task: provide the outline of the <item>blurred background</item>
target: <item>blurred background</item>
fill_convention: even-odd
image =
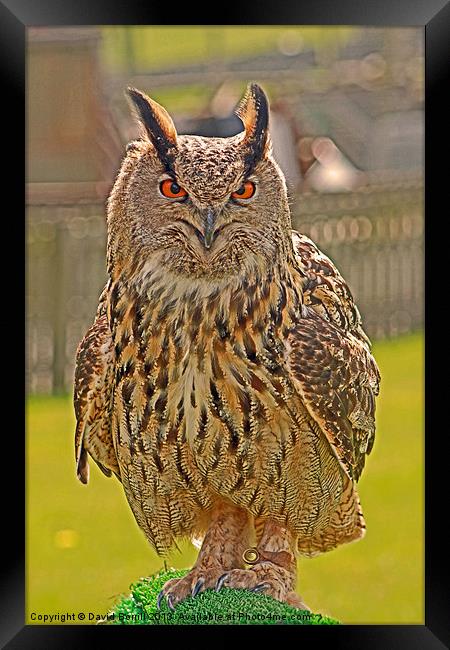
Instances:
[[[128,85],[136,86],[168,108],[179,133],[229,137],[243,129],[233,111],[250,80],[262,84],[271,101],[271,129],[275,155],[286,176],[291,200],[293,227],[309,236],[332,258],[348,282],[359,307],[383,377],[378,409],[378,436],[359,489],[368,529],[365,539],[311,560],[300,560],[299,592],[313,609],[350,623],[423,623],[423,372],[424,276],[423,231],[424,44],[422,28],[286,27],[138,27],[37,28],[28,30],[27,95],[27,614],[68,611],[105,613],[133,580],[162,568],[163,562],[149,547],[132,516],[120,485],[92,467],[89,487],[77,483],[73,455],[74,420],[71,398],[76,347],[93,319],[99,294],[105,282],[105,203],[121,161],[126,142],[139,135],[123,92]],[[187,542],[167,560],[169,565],[184,567],[193,564],[197,551]]]

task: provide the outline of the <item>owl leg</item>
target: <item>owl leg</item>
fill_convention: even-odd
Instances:
[[[251,519],[248,512],[229,503],[221,502],[212,512],[209,528],[204,538],[196,563],[191,571],[182,578],[171,579],[165,584],[158,597],[158,608],[165,597],[171,610],[176,604],[189,596],[195,596],[206,589],[215,587],[219,578],[225,572],[235,568],[244,566],[243,553],[250,543],[252,531]]]
[[[222,575],[216,586],[217,592],[224,586],[232,588],[242,588],[263,593],[297,608],[304,610],[309,610],[295,590],[297,575],[297,570],[295,554],[296,538],[289,530],[271,520],[266,520],[262,535],[257,547],[256,559],[251,569],[234,569]]]

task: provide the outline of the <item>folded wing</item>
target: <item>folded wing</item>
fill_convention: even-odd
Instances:
[[[372,450],[375,434],[375,398],[379,392],[380,374],[376,363],[370,352],[370,342],[362,329],[360,316],[348,287],[334,265],[308,238],[294,233],[293,238],[298,263],[304,275],[303,289],[305,306],[295,328],[291,332],[288,339],[288,364],[310,415],[322,429],[342,465],[351,479],[358,480],[364,467],[365,457]]]
[[[92,457],[103,472],[109,477],[113,471],[120,480],[120,474],[111,433],[111,406],[114,371],[114,350],[106,311],[105,292],[101,296],[95,320],[93,324],[86,333],[77,350],[74,392],[74,405],[76,420],[75,443],[75,452],[78,478],[83,483],[87,483],[89,478],[88,454]]]

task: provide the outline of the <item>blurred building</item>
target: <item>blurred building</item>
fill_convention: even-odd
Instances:
[[[32,28],[27,31],[27,188],[28,202],[70,203],[77,200],[104,200],[108,193],[123,151],[120,135],[112,119],[102,88],[102,78],[98,64],[99,30],[92,28],[66,28],[60,29]]]
[[[76,348],[79,330],[91,317],[91,305],[96,299],[103,283],[105,247],[104,203],[112,185],[123,151],[121,137],[111,116],[102,88],[102,77],[98,62],[99,30],[95,28],[67,28],[57,29],[38,28],[27,30],[27,251],[27,364],[34,372],[28,376],[30,391],[35,392],[58,392],[71,389],[72,370],[67,363]],[[91,214],[102,215],[99,227],[89,221]],[[90,222],[89,232],[82,230]]]
[[[147,74],[142,71],[131,76],[132,83],[143,89],[153,92],[172,86],[183,86],[188,94],[190,85],[207,84],[210,88],[209,100],[200,115],[174,114],[180,132],[212,136],[229,136],[242,129],[241,123],[233,114],[233,108],[240,97],[238,82],[245,83],[254,80],[266,85],[271,92],[272,118],[274,148],[284,172],[294,184],[302,171],[300,162],[294,163],[290,149],[302,137],[329,137],[354,167],[364,171],[390,170],[420,171],[423,167],[424,117],[423,108],[423,67],[424,47],[422,30],[415,28],[388,29],[382,28],[355,29],[355,37],[332,56],[309,49],[299,51],[289,31],[285,38],[281,37],[278,51],[252,57],[246,56],[221,65],[216,62],[166,68]],[[116,113],[117,124],[126,137],[130,134],[127,106],[122,102],[120,110]],[[218,112],[214,105],[219,95],[228,110]],[[126,81],[119,78],[117,82],[121,91]],[[117,92],[112,84],[110,93],[113,100]]]

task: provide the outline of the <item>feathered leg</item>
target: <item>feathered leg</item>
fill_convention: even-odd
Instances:
[[[223,586],[234,588],[243,588],[269,595],[278,600],[303,610],[309,609],[295,591],[297,571],[295,552],[297,538],[284,527],[270,520],[266,520],[261,538],[256,548],[254,561],[249,560],[253,565],[251,569],[234,569],[221,576],[216,586],[217,591]]]
[[[210,525],[204,539],[195,565],[191,571],[181,579],[175,578],[166,582],[158,597],[158,608],[165,597],[170,609],[190,595],[194,596],[208,588],[214,588],[221,575],[230,570],[244,565],[243,553],[249,544],[252,532],[251,517],[246,511],[228,503],[222,502],[214,508],[211,516]]]

